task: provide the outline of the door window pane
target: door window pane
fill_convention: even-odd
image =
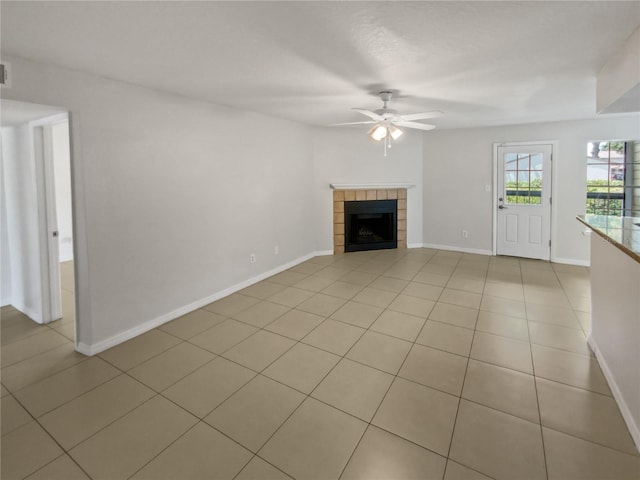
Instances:
[[[517,161],[518,155],[513,153],[509,153],[505,154],[505,170],[513,171],[517,170]]]
[[[504,191],[505,204],[530,205],[541,205],[542,171],[543,154],[539,153],[521,153],[519,154],[505,154],[504,159],[505,164]]]
[[[529,170],[529,156],[528,154],[524,154],[519,156],[517,164],[517,169],[520,170]]]
[[[540,154],[532,154],[531,157],[531,170],[540,170],[540,172],[543,168],[543,156]]]

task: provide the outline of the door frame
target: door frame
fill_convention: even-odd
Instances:
[[[497,199],[498,183],[498,175],[499,171],[498,164],[499,160],[498,155],[498,151],[500,147],[511,147],[543,145],[551,145],[551,199],[556,198],[556,182],[554,180],[556,173],[556,161],[558,157],[558,144],[557,140],[543,140],[539,141],[507,142],[493,142],[492,178],[493,182],[492,187],[492,237],[492,255],[497,257],[498,225],[498,203]],[[549,223],[551,244],[549,261],[554,261],[556,244],[555,237],[555,223],[557,203],[552,200],[550,206],[550,221]]]
[[[42,296],[42,319],[44,324],[60,319],[62,314],[59,251],[59,238],[57,234],[57,215],[55,191],[55,180],[53,162],[53,147],[51,129],[53,125],[69,121],[69,113],[63,112],[29,122],[32,139],[38,197],[38,218],[39,232]]]

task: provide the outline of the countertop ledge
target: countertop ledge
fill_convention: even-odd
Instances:
[[[584,224],[597,234],[632,258],[640,264],[640,217],[623,217],[588,214],[576,216],[577,220]]]

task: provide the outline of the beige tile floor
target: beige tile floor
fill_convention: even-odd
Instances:
[[[2,479],[308,479],[635,479],[640,478],[640,458],[600,369],[584,340],[589,317],[589,271],[584,268],[511,258],[497,258],[426,249],[367,252],[315,258],[89,359],[73,351],[73,311],[65,310],[65,319],[47,326],[37,326],[10,307],[2,309]],[[65,265],[62,278],[72,279],[72,269]],[[64,297],[73,300],[73,289],[66,286]]]

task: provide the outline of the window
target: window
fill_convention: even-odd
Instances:
[[[543,157],[543,153],[507,153],[505,156],[505,204],[534,205],[541,205]]]
[[[587,143],[587,185],[586,214],[593,214],[619,216],[640,216],[640,152],[640,142],[610,141],[596,141]]]

